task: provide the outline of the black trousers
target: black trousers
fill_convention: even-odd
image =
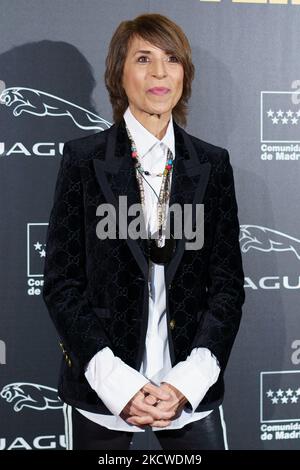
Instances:
[[[154,431],[155,434],[163,450],[224,450],[226,447],[226,433],[225,424],[219,407],[205,418],[188,424],[180,429]],[[68,417],[69,423],[66,427],[66,433],[69,433],[67,440],[69,450],[129,450],[133,437],[135,433],[131,432],[111,430],[93,422],[86,418],[74,408],[68,406]]]

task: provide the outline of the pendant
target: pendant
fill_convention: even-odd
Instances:
[[[149,257],[153,263],[159,264],[163,265],[168,263],[172,258],[175,252],[176,246],[176,241],[171,234],[169,239],[165,238],[165,242],[164,246],[160,247],[156,244],[156,239],[148,239]]]

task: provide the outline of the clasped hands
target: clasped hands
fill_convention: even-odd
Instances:
[[[148,425],[158,427],[167,427],[171,422],[173,420],[179,417],[183,408],[188,401],[186,397],[175,387],[163,381],[159,387],[149,382],[136,393],[123,409],[119,416],[127,422],[127,423],[141,427]]]

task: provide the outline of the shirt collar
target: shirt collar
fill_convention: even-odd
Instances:
[[[154,145],[158,145],[161,143],[165,144],[170,150],[175,158],[175,142],[172,113],[170,118],[165,135],[161,140],[157,138],[142,125],[135,117],[132,113],[129,106],[128,106],[123,116],[127,126],[131,134],[136,146],[138,154],[141,158],[145,156]]]

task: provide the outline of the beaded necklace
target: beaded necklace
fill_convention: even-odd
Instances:
[[[143,169],[138,154],[135,143],[126,124],[126,130],[131,143],[131,155],[136,171],[136,175],[139,188],[142,206],[145,207],[145,198],[143,182],[143,177],[154,192],[158,200],[157,206],[158,224],[158,237],[153,239],[152,238],[148,239],[149,252],[149,256],[152,261],[158,264],[164,264],[168,262],[174,253],[176,244],[172,235],[170,233],[170,239],[165,238],[165,245],[162,237],[163,223],[165,222],[166,214],[166,208],[170,195],[170,178],[173,167],[173,161],[174,159],[172,153],[168,147],[168,149],[165,167],[162,173],[151,173]],[[159,194],[158,196],[153,188],[144,177],[143,174],[153,176],[162,176],[162,181]]]

